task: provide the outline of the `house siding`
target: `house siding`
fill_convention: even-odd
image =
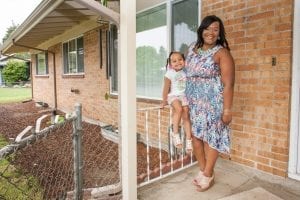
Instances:
[[[212,14],[219,16],[224,23],[230,48],[236,64],[236,77],[233,110],[231,154],[227,156],[223,155],[222,157],[275,175],[286,177],[288,164],[290,99],[291,81],[292,31],[293,1],[289,0],[263,1],[253,0],[244,1],[238,0],[225,0],[221,1],[209,0],[203,0],[201,8],[202,17]],[[84,37],[84,77],[79,78],[63,77],[62,54],[62,43],[58,44],[49,48],[49,50],[55,52],[57,95],[57,108],[67,112],[73,110],[75,102],[81,102],[83,106],[83,113],[84,117],[98,120],[107,124],[116,125],[118,120],[118,101],[117,97],[104,98],[109,92],[109,82],[106,78],[106,70],[105,55],[103,57],[103,66],[100,68],[99,47],[99,28],[85,32]],[[53,70],[53,61],[52,54],[49,54],[49,77],[44,78],[33,76],[33,95],[35,101],[43,101],[54,107]],[[150,138],[157,138],[157,115],[148,115],[151,122],[149,126]],[[169,121],[168,109],[163,109],[161,131],[165,140]],[[137,132],[145,132],[145,113],[137,112]],[[157,106],[159,104],[138,101],[137,107]],[[102,52],[105,54],[106,45],[105,36],[102,45]],[[78,94],[71,92],[71,88],[78,89]],[[35,74],[35,67],[33,67],[33,75]],[[276,60],[275,66],[271,63]]]
[[[202,4],[202,16],[213,14],[217,15],[223,20],[227,34],[228,41],[236,64],[236,78],[233,108],[234,114],[232,125],[232,142],[230,159],[234,161],[266,172],[285,177],[287,176],[289,137],[289,129],[291,77],[292,28],[293,1],[289,0],[263,1],[251,0],[247,1],[229,0],[222,1],[204,0]],[[276,64],[272,66],[272,60],[276,59]]]

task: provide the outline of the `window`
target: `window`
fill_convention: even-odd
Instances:
[[[110,84],[111,89],[111,93],[117,93],[118,83],[118,58],[117,60],[118,52],[118,40],[117,42],[118,36],[118,30],[116,26],[116,25],[111,24],[109,32],[107,33],[108,35],[108,40],[107,40],[109,48],[108,51],[108,64],[109,68],[108,72],[110,77],[110,81],[111,85]],[[113,77],[112,75],[113,73]]]
[[[177,1],[173,3],[172,8],[172,27],[171,25],[172,30],[171,32],[172,36],[172,40],[171,49],[185,53],[189,45],[196,40],[197,36],[198,20],[198,0],[186,0],[184,1]]]
[[[137,17],[136,50],[136,57],[137,79],[137,95],[141,97],[150,98],[160,98],[161,96],[164,72],[166,61],[168,49],[167,26],[166,4],[156,7],[144,12],[138,14]]]
[[[136,48],[137,88],[137,96],[139,97],[151,99],[161,99],[162,91],[163,79],[165,72],[165,67],[168,54],[172,50],[176,50],[185,53],[189,45],[197,39],[196,31],[198,27],[199,10],[198,5],[198,0],[169,0],[164,3],[154,7],[152,5],[151,9],[145,10],[137,14],[136,19]],[[117,85],[113,85],[117,83],[117,71],[111,70],[111,79],[112,91],[117,92]]]
[[[80,37],[69,41],[65,43],[63,43],[63,51],[64,69],[64,74],[72,74],[83,73],[84,71],[84,54],[83,41],[83,37]]]
[[[39,53],[41,54],[36,54],[36,74],[39,75],[44,75],[48,74],[48,58],[46,53]]]

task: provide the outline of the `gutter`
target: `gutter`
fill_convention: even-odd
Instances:
[[[48,52],[52,54],[53,56],[53,65],[54,81],[53,79],[54,83],[54,108],[56,111],[57,107],[57,94],[56,73],[56,69],[55,54],[54,52],[42,49],[37,48],[24,45],[16,43],[15,40],[15,39],[12,40],[13,44],[13,45],[26,48],[35,50],[44,52],[48,54]],[[32,64],[30,64],[30,65],[32,69]],[[32,71],[31,69],[31,73],[32,75]]]

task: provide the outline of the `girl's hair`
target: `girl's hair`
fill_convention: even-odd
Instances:
[[[203,46],[204,42],[202,35],[203,31],[209,27],[213,22],[219,22],[220,30],[218,39],[216,43],[220,45],[229,50],[230,50],[228,43],[225,36],[226,36],[225,29],[222,20],[218,17],[214,15],[208,15],[210,16],[206,16],[202,21],[197,31],[197,35],[198,37],[197,41],[195,45],[196,48],[199,48]]]
[[[166,66],[166,70],[170,69],[171,68],[170,64],[171,60],[171,56],[174,54],[178,54],[182,56],[183,60],[185,60],[185,57],[183,53],[176,51],[171,51],[167,59]]]

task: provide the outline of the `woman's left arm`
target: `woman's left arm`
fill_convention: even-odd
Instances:
[[[232,114],[231,110],[233,101],[234,86],[235,78],[235,64],[232,56],[230,52],[225,48],[223,48],[219,53],[219,64],[221,71],[221,79],[224,86],[223,96],[224,100],[223,105],[223,112],[222,119],[225,124],[229,124],[231,122],[232,118]]]

